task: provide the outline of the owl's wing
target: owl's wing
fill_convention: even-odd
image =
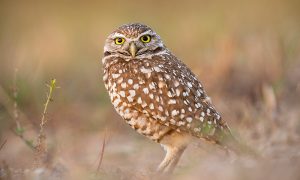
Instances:
[[[139,68],[140,72],[136,77],[139,84],[137,89],[139,96],[134,96],[135,109],[158,121],[162,124],[170,127],[178,131],[186,131],[194,136],[215,142],[221,143],[223,139],[231,136],[230,130],[226,123],[221,118],[219,114],[213,106],[209,98],[206,94],[201,83],[188,67],[171,55],[168,56],[155,56],[151,59],[145,59],[137,66],[131,68]]]

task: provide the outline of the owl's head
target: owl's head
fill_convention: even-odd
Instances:
[[[111,33],[108,37],[105,42],[104,51],[104,56],[111,55],[118,55],[124,58],[129,59],[133,59],[133,58],[137,59],[146,57],[150,55],[154,55],[166,49],[159,35],[158,35],[149,27],[145,25],[138,23],[131,24],[126,24],[121,26]]]

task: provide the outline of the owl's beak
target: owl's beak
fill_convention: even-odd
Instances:
[[[134,42],[131,42],[129,46],[129,52],[133,58],[135,58],[137,51],[138,50]]]

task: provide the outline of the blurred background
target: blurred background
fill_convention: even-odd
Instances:
[[[140,22],[151,26],[161,37],[168,48],[191,68],[203,83],[219,112],[229,124],[236,135],[264,156],[265,160],[237,160],[233,163],[216,148],[201,142],[197,142],[189,148],[182,158],[172,179],[239,179],[243,178],[254,179],[270,178],[275,179],[299,179],[300,155],[300,16],[300,0],[261,0],[245,1],[231,0],[223,1],[191,0],[183,2],[178,0],[170,1],[142,1],[138,0],[128,1],[8,1],[0,0],[0,174],[1,178],[21,179],[32,176],[31,170],[33,166],[34,154],[30,144],[34,144],[37,138],[41,118],[48,89],[45,84],[55,77],[60,88],[55,90],[53,101],[50,102],[47,115],[48,122],[45,128],[47,138],[48,168],[59,177],[66,179],[84,179],[88,178],[103,179],[145,179],[144,174],[150,173],[165,155],[161,147],[136,133],[115,113],[103,85],[101,59],[105,39],[114,29],[123,24],[131,22]],[[106,141],[101,165],[98,169],[104,140]]]

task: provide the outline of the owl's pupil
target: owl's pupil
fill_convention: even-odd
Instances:
[[[118,43],[122,43],[122,39],[120,38],[118,38],[117,41]]]
[[[148,39],[147,35],[146,37],[145,35],[143,38],[143,41],[147,41]]]

